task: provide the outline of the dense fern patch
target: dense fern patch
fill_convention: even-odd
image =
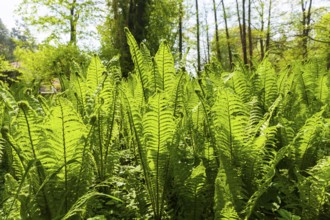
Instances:
[[[76,66],[75,71],[61,79],[63,92],[46,98],[35,94],[30,88],[10,87],[2,82],[0,88],[1,137],[0,141],[1,187],[0,219],[184,219],[321,219],[330,216],[330,126],[330,112],[328,104],[330,100],[330,72],[312,60],[306,63],[295,63],[288,69],[277,72],[270,62],[265,58],[254,71],[237,67],[232,73],[221,72],[211,63],[197,80],[182,69],[175,71],[173,57],[166,42],[162,42],[158,51],[153,59],[145,45],[139,46],[130,32],[126,31],[135,70],[128,78],[121,78],[121,71],[116,56],[106,68],[97,56],[93,57],[86,73]]]

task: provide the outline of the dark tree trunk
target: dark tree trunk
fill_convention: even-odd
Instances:
[[[248,63],[247,52],[247,45],[246,28],[246,11],[245,6],[246,0],[242,0],[242,44],[243,60],[245,65],[249,64]]]
[[[248,33],[249,49],[249,65],[251,69],[253,65],[252,58],[253,60],[253,45],[252,36],[251,19],[251,0],[249,0],[248,3]]]
[[[70,45],[72,45],[76,46],[77,42],[77,32],[76,28],[77,26],[77,22],[79,18],[79,14],[76,14],[76,0],[73,0],[72,5],[71,3],[70,14]]]
[[[261,7],[260,18],[261,22],[261,26],[260,31],[261,35],[259,40],[260,44],[260,60],[263,60],[265,56],[265,52],[264,39],[264,5],[262,2],[261,5],[262,3]]]
[[[308,49],[307,47],[309,34],[310,30],[311,14],[312,0],[307,1],[305,2],[302,0],[301,0],[302,14],[302,24],[303,28],[302,33],[302,39],[303,57],[305,60],[308,56]],[[307,5],[308,3],[308,7],[307,9]]]
[[[182,31],[183,27],[182,25],[183,23],[183,3],[184,2],[180,1],[179,12],[179,54],[180,60],[182,60],[183,50],[183,29]]]
[[[209,27],[207,19],[207,13],[205,13],[206,15],[205,19],[206,25],[206,34],[207,46],[207,50],[206,57],[207,55],[206,59],[209,64],[210,62],[210,44],[209,31]]]
[[[196,14],[197,31],[197,60],[198,64],[197,62],[198,77],[200,75],[201,69],[201,63],[200,46],[200,28],[199,17],[198,0],[195,0]]]
[[[267,53],[270,49],[270,33],[271,27],[270,29],[271,24],[271,20],[272,4],[272,0],[269,0],[268,18],[267,22],[267,26],[266,41],[266,51]]]
[[[228,53],[230,66],[230,70],[232,70],[233,66],[232,51],[231,52],[230,38],[228,26],[227,19],[226,8],[225,10],[224,0],[221,0],[223,12],[223,14],[225,25],[226,37]]]
[[[219,31],[218,27],[217,12],[216,4],[215,0],[213,0],[213,8],[214,14],[215,28],[216,44],[216,56],[218,61],[221,62],[220,43],[219,45]]]

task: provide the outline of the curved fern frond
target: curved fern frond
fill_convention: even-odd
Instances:
[[[64,98],[58,96],[57,101],[57,105],[51,108],[50,114],[46,119],[44,123],[45,141],[42,148],[40,148],[41,160],[44,165],[49,172],[56,170],[64,164],[63,171],[58,174],[58,178],[62,181],[65,195],[64,200],[64,209],[67,210],[69,198],[67,196],[70,187],[70,182],[79,172],[79,166],[82,162],[83,146],[82,137],[87,135],[87,129],[75,110],[71,102]],[[72,160],[76,160],[78,163],[67,164]]]
[[[150,172],[151,187],[152,192],[149,194],[152,196],[153,206],[156,218],[160,218],[163,214],[164,190],[167,173],[169,158],[169,148],[172,140],[175,127],[173,118],[173,114],[171,110],[168,105],[168,102],[164,94],[157,94],[149,99],[149,110],[143,117],[143,125],[144,141],[147,152],[148,165]]]
[[[129,28],[125,28],[126,35],[127,39],[127,42],[129,46],[131,55],[136,71],[138,74],[140,78],[143,90],[143,96],[145,100],[148,100],[148,92],[149,82],[148,69],[145,65],[145,60],[144,62],[143,56],[136,41],[134,37],[128,29]]]
[[[73,100],[76,100],[77,112],[78,112],[84,117],[87,113],[87,100],[86,96],[88,92],[86,80],[82,75],[77,72],[73,72],[70,76],[70,90],[73,94]]]
[[[231,87],[235,92],[241,98],[243,102],[247,102],[251,100],[251,96],[252,92],[251,89],[251,85],[249,85],[249,80],[245,74],[240,71],[235,71],[232,73],[222,75],[224,83],[227,87]]]
[[[214,195],[220,197],[215,199],[220,202],[219,207],[220,212],[225,206],[225,204],[230,203],[238,213],[242,208],[242,200],[245,196],[239,166],[244,163],[245,158],[243,153],[244,147],[244,143],[247,137],[245,130],[248,120],[248,115],[246,111],[246,107],[237,95],[233,93],[231,89],[226,88],[218,92],[220,93],[212,109],[215,115],[214,128],[220,160],[220,167],[218,173],[218,189]]]
[[[91,61],[89,66],[88,69],[86,77],[86,82],[88,90],[88,92],[94,94],[97,89],[102,82],[103,82],[104,76],[103,74],[106,70],[99,57],[98,56],[94,56]]]
[[[161,85],[162,90],[168,93],[172,91],[174,84],[174,74],[175,76],[174,60],[171,52],[169,47],[166,42],[167,41],[163,41],[160,45],[160,46],[155,56],[155,60],[157,64],[158,70],[162,80]]]
[[[298,132],[294,139],[292,144],[295,148],[295,162],[299,170],[304,170],[309,167],[315,163],[315,157],[318,149],[321,145],[318,140],[319,136],[323,133],[326,126],[326,122],[324,119],[323,115],[326,109],[325,106],[322,110],[314,114],[313,116],[306,120],[305,124]]]
[[[258,66],[255,77],[255,81],[257,85],[256,89],[258,93],[261,98],[264,108],[265,112],[269,108],[278,96],[277,81],[277,77],[274,69],[271,63],[266,59]]]
[[[329,191],[330,181],[329,183],[330,177],[330,157],[328,156],[323,159],[318,160],[316,165],[308,170],[308,173],[310,176],[304,179],[299,187],[303,204],[303,208],[302,217],[309,219],[314,218],[314,216],[319,216],[326,208],[326,206],[329,206]]]
[[[190,219],[201,219],[204,210],[203,209],[203,189],[206,183],[206,169],[203,164],[202,161],[198,166],[194,167],[189,178],[185,181],[184,185],[185,189],[183,192],[186,199],[186,204],[185,205],[190,208],[185,217],[185,218]]]
[[[230,89],[225,88],[219,92],[216,102],[213,107],[213,111],[215,114],[215,121],[214,125],[216,130],[219,132],[216,133],[219,149],[223,157],[229,159],[228,163],[229,162],[233,164],[238,162],[237,160],[243,145],[247,137],[245,130],[247,126],[248,118],[248,114],[246,110],[246,107],[237,95],[233,93]]]
[[[317,85],[316,92],[317,92],[316,96],[319,101],[324,104],[326,104],[330,102],[330,72],[329,72],[322,75],[320,76]]]
[[[0,85],[0,96],[2,100],[5,104],[10,110],[8,113],[11,118],[16,116],[18,112],[18,105],[14,97],[10,92],[1,82]]]

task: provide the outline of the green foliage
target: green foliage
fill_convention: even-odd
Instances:
[[[37,84],[43,81],[49,81],[54,77],[64,78],[69,77],[73,63],[78,63],[81,67],[81,68],[85,69],[88,63],[87,62],[88,57],[81,52],[77,47],[71,46],[61,46],[55,47],[48,45],[38,47],[40,48],[36,51],[25,48],[16,48],[15,53],[16,58],[21,62],[22,79],[27,83],[35,82]]]
[[[31,88],[8,86],[2,83],[0,87],[1,136],[0,141],[1,182],[3,186],[0,190],[1,198],[0,211],[2,219],[233,219],[321,219],[329,216],[330,145],[329,110],[329,71],[315,59],[304,63],[293,62],[289,68],[277,70],[267,58],[261,62],[254,71],[240,67],[231,72],[224,72],[215,64],[209,64],[197,79],[189,76],[184,69],[176,70],[174,60],[166,41],[161,42],[158,51],[153,55],[143,42],[140,47],[132,34],[126,29],[127,40],[135,68],[127,78],[122,78],[119,57],[114,57],[105,67],[99,57],[93,55],[88,68],[78,62],[68,61],[65,66],[66,76],[62,76],[63,91],[50,97],[41,97]]]

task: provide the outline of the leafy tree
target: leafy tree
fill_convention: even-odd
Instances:
[[[71,70],[75,63],[80,64],[86,70],[88,63],[88,57],[76,47],[72,46],[66,46],[64,45],[56,47],[48,45],[40,45],[38,50],[31,49],[25,48],[17,48],[15,51],[15,55],[17,59],[21,64],[22,78],[26,83],[36,83],[37,86],[41,81],[49,81],[52,77],[69,78]]]
[[[163,0],[159,1],[149,0],[125,0],[121,1],[115,0],[113,1],[108,1],[107,4],[109,11],[105,23],[98,28],[99,32],[101,35],[101,51],[102,57],[109,60],[115,55],[120,54],[120,61],[123,75],[127,76],[129,72],[133,70],[133,64],[129,54],[129,49],[125,39],[125,35],[124,28],[127,26],[135,37],[138,43],[145,42],[152,54],[156,52],[162,39],[165,39],[169,41],[170,45],[174,45],[176,35],[179,12],[179,7],[176,1],[172,0]]]
[[[4,57],[9,60],[13,60],[13,52],[16,46],[13,40],[11,39],[10,34],[8,30],[3,23],[1,19],[0,20],[0,55],[6,56]]]
[[[67,34],[69,34],[69,44],[76,45],[78,40],[86,36],[86,29],[95,19],[99,17],[102,4],[102,1],[96,0],[50,0],[52,1],[44,0],[40,1],[32,0],[23,0],[18,9],[19,14],[23,17],[24,21],[29,25],[35,26],[39,29],[49,34],[48,40],[61,40]],[[41,8],[46,11],[47,14],[41,13]]]

